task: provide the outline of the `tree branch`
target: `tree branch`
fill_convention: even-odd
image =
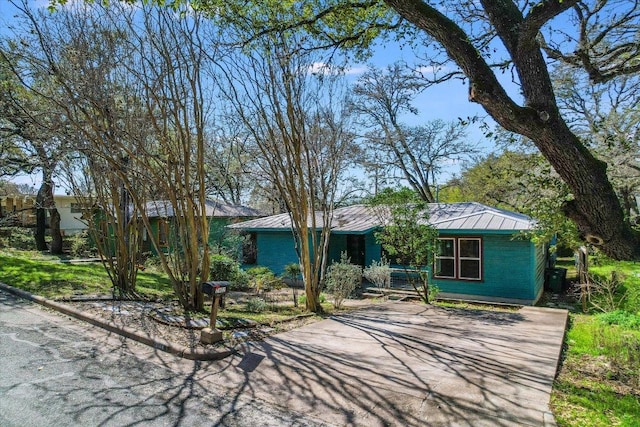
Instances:
[[[497,79],[491,68],[478,52],[466,33],[454,22],[435,8],[419,0],[385,0],[385,3],[394,9],[405,19],[424,31],[440,43],[445,49],[448,55],[462,70],[470,80],[469,101],[480,103],[494,118],[501,117],[506,120],[500,120],[502,126],[513,131],[518,131],[514,124],[523,121],[535,119],[531,111],[516,104],[508,95]]]
[[[520,32],[519,39],[531,42],[535,40],[541,27],[550,20],[574,6],[580,0],[543,0],[531,8],[531,10],[524,19],[520,27]]]

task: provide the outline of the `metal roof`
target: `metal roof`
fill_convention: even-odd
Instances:
[[[490,207],[476,202],[467,202],[463,203],[441,204],[429,204],[429,223],[439,230],[498,231],[514,231],[529,230],[535,227],[536,221],[526,215]],[[374,208],[366,205],[354,205],[333,210],[332,231],[338,233],[363,233],[384,225],[388,216],[387,210],[383,207]],[[291,220],[288,213],[239,222],[228,227],[232,228],[253,231],[259,230],[264,231],[291,230]],[[322,216],[321,212],[316,212],[316,224],[320,227],[322,223]]]
[[[208,200],[205,201],[206,217],[229,217],[233,218],[242,217],[251,217],[262,216],[261,212],[255,209],[239,205],[231,205],[216,201]],[[147,213],[150,218],[157,217],[169,218],[174,216],[174,210],[170,201],[166,200],[147,201],[146,206]]]

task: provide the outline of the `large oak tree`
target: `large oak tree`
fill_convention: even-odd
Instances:
[[[499,38],[508,53],[507,59],[515,71],[522,95],[522,103],[509,95],[494,73],[489,59],[453,16],[447,16],[434,5],[418,0],[405,1],[389,0],[385,2],[417,28],[425,32],[446,49],[447,54],[460,68],[469,80],[469,100],[480,104],[505,129],[525,136],[532,140],[573,192],[574,198],[564,205],[565,213],[575,221],[586,240],[598,246],[610,256],[619,259],[640,257],[640,242],[637,234],[625,222],[621,206],[607,175],[606,164],[595,157],[571,130],[560,114],[545,59],[538,38],[542,27],[555,17],[573,7],[578,1],[543,1],[525,10],[512,1],[481,0],[479,10],[486,19],[487,30]]]

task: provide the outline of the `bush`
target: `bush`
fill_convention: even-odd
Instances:
[[[19,250],[36,250],[34,235],[30,229],[18,227],[8,227],[2,229],[2,235],[0,238],[0,247],[7,247]]]
[[[88,257],[96,253],[97,250],[92,246],[88,231],[85,230],[80,233],[74,234],[64,238],[67,242],[69,250],[69,254],[73,257]]]
[[[391,269],[387,260],[383,258],[379,261],[373,261],[372,264],[364,269],[363,274],[364,278],[379,288],[389,288],[391,280],[391,275],[392,269]]]
[[[261,313],[265,311],[267,306],[265,300],[261,298],[250,298],[246,303],[246,307],[247,311],[255,313]]]
[[[304,305],[306,304],[306,295],[300,295],[298,299],[299,304]],[[326,294],[322,293],[321,292],[318,299],[321,304],[326,302]]]
[[[281,278],[276,277],[274,273],[267,267],[261,266],[249,268],[246,272],[249,278],[249,285],[258,292],[263,291],[269,291],[275,289],[280,289],[285,286]]]
[[[210,258],[210,279],[218,281],[234,281],[240,268],[239,264],[228,256],[222,255],[212,255]]]
[[[631,313],[621,310],[615,310],[615,311],[604,313],[597,315],[597,318],[602,322],[609,325],[618,325],[624,328],[640,330],[640,314],[635,314]]]
[[[299,264],[297,263],[291,263],[286,265],[285,266],[283,275],[289,279],[293,281],[298,282],[300,279],[301,272],[301,268]]]
[[[331,265],[328,269],[325,283],[327,291],[333,295],[334,305],[336,309],[340,308],[343,302],[356,288],[360,284],[362,276],[362,267],[350,263],[350,259],[343,251],[340,261]]]

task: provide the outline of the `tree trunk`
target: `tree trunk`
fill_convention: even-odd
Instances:
[[[36,196],[36,221],[35,236],[36,249],[39,251],[44,251],[49,250],[45,239],[46,227],[46,213],[45,202],[48,184],[44,181],[43,181]]]
[[[546,64],[536,38],[540,26],[545,22],[541,17],[550,19],[575,2],[541,4],[536,13],[524,17],[514,2],[504,1],[498,2],[483,0],[482,5],[493,27],[507,49],[517,72],[525,102],[523,106],[516,104],[508,95],[497,79],[491,68],[472,43],[468,35],[453,21],[435,8],[419,0],[385,0],[387,4],[407,20],[430,35],[444,47],[449,57],[455,61],[469,79],[469,99],[482,105],[489,115],[505,129],[525,136],[531,139],[572,191],[574,199],[565,203],[564,213],[576,223],[583,238],[614,259],[640,259],[640,237],[625,220],[620,202],[607,176],[605,164],[595,158],[592,154],[571,131],[560,115]]]
[[[50,248],[47,247],[47,243],[44,237],[46,232],[47,226],[47,212],[44,206],[44,200],[45,188],[43,188],[47,185],[43,182],[40,187],[36,196],[36,227],[34,236],[36,241],[36,249],[40,251],[45,251]]]
[[[51,254],[59,255],[63,253],[63,240],[61,232],[60,227],[61,218],[59,213],[55,206],[49,209],[49,225],[50,231],[52,238],[49,249]]]

